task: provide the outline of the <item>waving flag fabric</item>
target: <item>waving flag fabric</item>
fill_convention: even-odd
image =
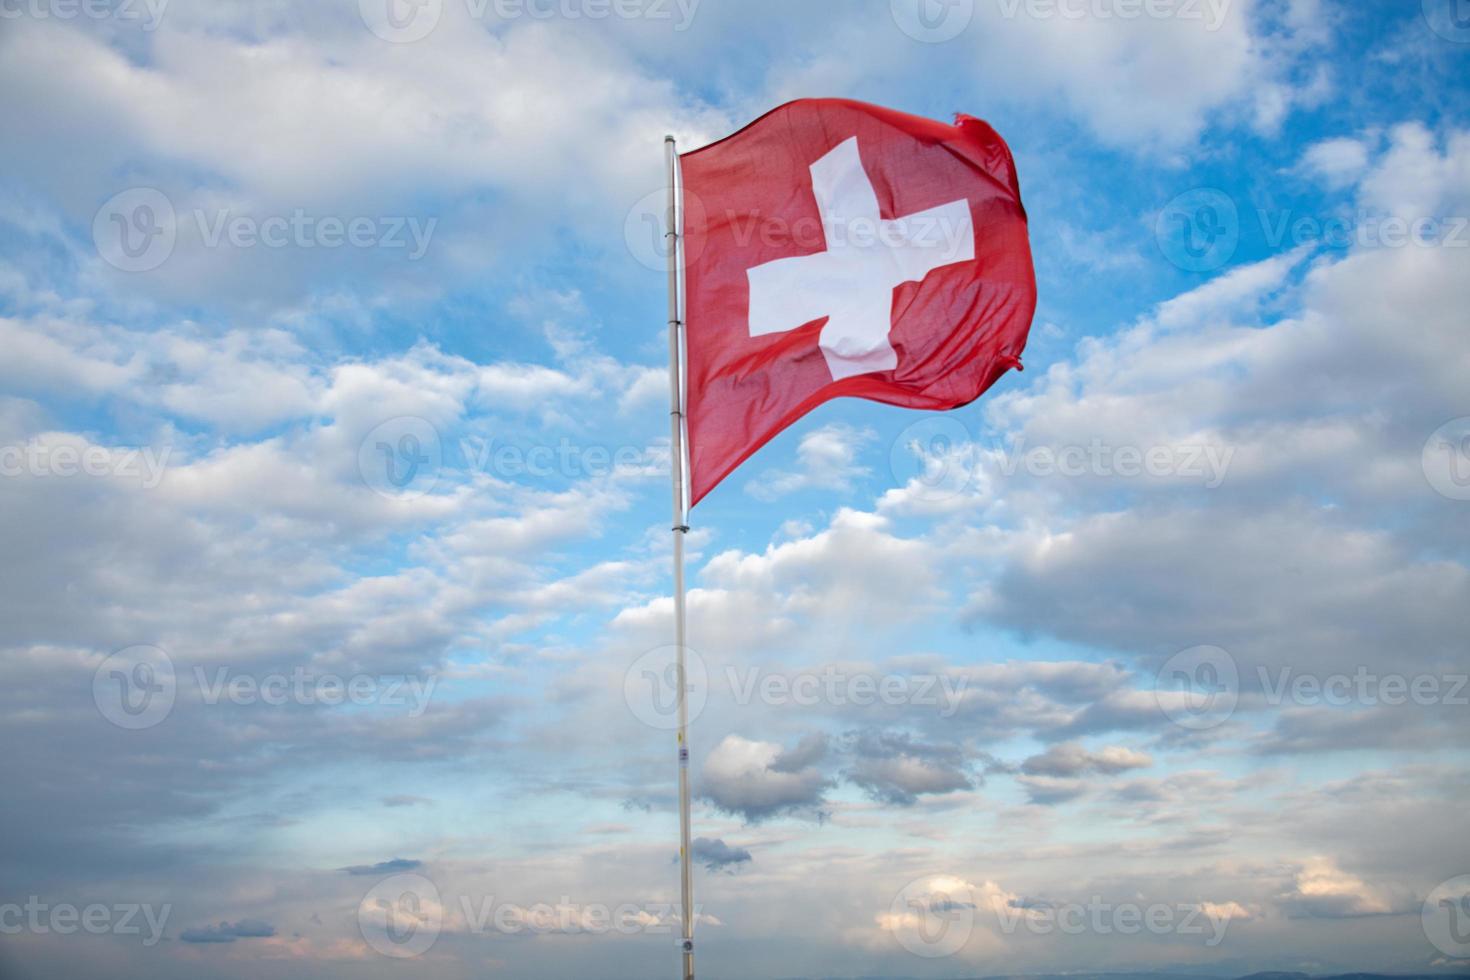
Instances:
[[[799,100],[776,109],[728,138],[682,156],[686,278],[687,416],[691,503],[696,503],[753,452],[818,404],[839,396],[854,396],[906,407],[940,411],[973,402],[1007,370],[1018,368],[1036,303],[1035,282],[1015,163],[1005,142],[986,122],[962,115],[953,126],[850,100]]]

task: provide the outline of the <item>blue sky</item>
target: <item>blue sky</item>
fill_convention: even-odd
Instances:
[[[0,972],[9,977],[646,976],[674,968],[677,822],[664,684],[670,632],[664,276],[647,221],[659,213],[664,133],[692,150],[797,96],[853,97],[944,120],[959,111],[988,119],[1015,151],[1041,296],[1025,364],[972,406],[940,417],[852,401],[826,404],[762,450],[697,507],[690,542],[690,637],[700,676],[693,739],[700,974],[713,977],[951,977],[1098,970],[1464,973],[1470,853],[1464,839],[1470,556],[1470,346],[1470,28],[1462,3],[1223,0],[854,0],[835,4],[425,0],[0,4],[0,453],[0,524],[11,547],[1,575]],[[67,932],[55,910],[95,908],[98,927]]]

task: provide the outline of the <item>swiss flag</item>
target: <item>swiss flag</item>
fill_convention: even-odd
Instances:
[[[815,406],[835,397],[854,396],[916,409],[943,410],[969,404],[989,388],[1007,369],[1018,368],[1036,304],[1035,280],[1014,161],[1004,140],[985,122],[963,115],[950,125],[855,101],[813,98],[780,106],[730,137],[681,156],[686,268],[686,398],[691,504],[697,502],[756,450]]]

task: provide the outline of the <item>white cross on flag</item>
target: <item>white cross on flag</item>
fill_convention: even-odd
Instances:
[[[985,122],[961,115],[953,126],[847,100],[802,100],[778,108],[729,138],[681,156],[686,287],[687,415],[691,504],[697,501],[768,440],[826,399],[848,395],[914,408],[944,410],[973,402],[1009,368],[1018,368],[1037,298],[1025,221],[1013,159],[1004,141]]]

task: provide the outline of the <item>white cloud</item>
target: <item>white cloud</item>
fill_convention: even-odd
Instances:
[[[746,483],[745,491],[758,500],[770,501],[798,491],[814,489],[842,492],[850,492],[855,481],[870,475],[871,471],[858,461],[861,449],[875,439],[875,432],[834,422],[803,434],[796,448],[797,469],[792,471],[768,470]]]
[[[785,814],[819,814],[829,782],[816,767],[807,764],[807,759],[784,759],[782,746],[778,743],[754,741],[735,735],[728,735],[710,752],[701,771],[700,791],[719,807],[755,822]]]
[[[1330,858],[1319,856],[1307,859],[1296,872],[1291,888],[1277,899],[1292,913],[1320,918],[1345,918],[1372,915],[1381,915],[1403,910],[1389,897],[1360,878],[1342,869]]]
[[[1302,167],[1321,178],[1332,190],[1355,184],[1368,167],[1371,147],[1366,141],[1347,137],[1341,137],[1321,141],[1308,147],[1302,158]]]
[[[1074,742],[1053,745],[1043,753],[1026,759],[1022,764],[1022,771],[1030,775],[1077,776],[1091,773],[1114,775],[1133,769],[1146,768],[1154,763],[1148,754],[1121,746],[1108,746],[1096,751],[1089,750],[1080,744]]]
[[[496,33],[468,20],[465,5],[450,3],[439,29],[417,45],[388,45],[353,23],[311,38],[285,32],[247,39],[186,17],[168,18],[147,39],[147,58],[137,60],[102,36],[49,19],[9,20],[0,66],[0,123],[17,143],[70,153],[77,166],[59,171],[41,153],[12,157],[14,175],[58,201],[71,224],[90,229],[97,206],[128,186],[150,186],[165,192],[179,217],[179,240],[170,259],[143,279],[117,281],[95,258],[90,263],[104,282],[163,296],[283,305],[328,280],[359,270],[406,294],[432,292],[417,266],[390,249],[211,248],[195,214],[288,218],[299,209],[316,218],[413,218],[436,224],[423,265],[455,277],[481,273],[489,255],[516,257],[553,240],[552,214],[577,214],[579,225],[616,230],[635,201],[660,185],[661,138],[671,128],[705,141],[732,127],[727,119],[680,96],[671,84],[648,74],[627,52],[593,35],[561,32],[532,20]],[[621,235],[592,235],[600,248],[622,250]],[[70,66],[63,79],[46,70],[58,62]],[[498,194],[494,210],[482,201]]]
[[[1308,16],[1273,23],[1264,6],[1249,0],[1193,5],[1161,5],[1169,16],[1127,18],[1116,15],[1123,6],[1106,3],[1041,5],[1005,0],[981,0],[982,19],[971,30],[981,50],[979,74],[1004,90],[1017,87],[1058,97],[1106,143],[1128,147],[1175,149],[1193,142],[1215,114],[1244,116],[1263,131],[1275,130],[1294,101],[1312,95],[1288,81],[1291,65],[1319,36]]]

